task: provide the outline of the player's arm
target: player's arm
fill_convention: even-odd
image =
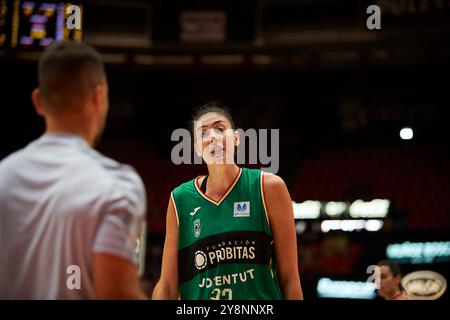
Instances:
[[[178,273],[178,226],[175,209],[171,198],[170,197],[167,211],[166,224],[166,234],[163,253],[162,261],[161,276],[153,291],[152,299],[159,300],[166,299],[175,300],[179,298]]]
[[[283,180],[276,175],[263,173],[263,184],[268,216],[273,235],[275,251],[278,269],[278,274],[281,288],[283,292],[285,299],[303,299],[303,296],[298,269],[297,246],[296,232],[294,223],[292,202],[287,188]]]
[[[116,300],[121,299],[129,299],[136,300],[147,299],[140,285],[138,273],[138,269],[134,264],[127,260],[111,254],[103,253],[93,253],[93,268],[95,295],[97,299],[112,299]]]
[[[130,171],[124,171],[124,176],[127,175],[127,184],[121,182],[111,192],[104,202],[104,213],[98,227],[92,248],[93,264],[93,279],[96,299],[143,299],[147,298],[140,284],[138,262],[138,243],[144,226],[146,207],[145,189],[142,182],[138,176]],[[130,181],[134,181],[133,187],[131,187]]]

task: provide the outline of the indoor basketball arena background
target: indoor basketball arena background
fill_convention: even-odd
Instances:
[[[366,268],[384,259],[397,260],[404,274],[419,270],[434,270],[450,280],[450,163],[448,131],[450,44],[450,1],[375,0],[371,1],[339,0],[165,1],[161,0],[111,1],[72,1],[82,7],[82,30],[66,32],[65,36],[82,40],[98,49],[103,54],[110,87],[110,112],[104,137],[99,150],[111,157],[134,166],[144,180],[148,192],[147,237],[144,279],[149,294],[159,276],[165,228],[165,215],[170,191],[179,184],[206,171],[202,165],[173,165],[170,155],[175,143],[170,140],[174,129],[187,127],[191,109],[210,100],[222,100],[230,107],[239,128],[280,128],[280,166],[278,174],[285,180],[293,199],[297,226],[300,274],[305,299],[379,299],[374,292],[361,291],[370,275]],[[22,41],[30,32],[30,22],[24,18],[22,8],[25,1],[2,0],[0,6],[0,160],[44,133],[44,122],[35,113],[29,96],[37,84],[37,60],[42,49],[37,33]],[[368,30],[366,7],[375,3],[381,7],[381,29]],[[47,30],[56,33],[58,28],[54,21],[48,20]],[[449,299],[448,291],[441,299]],[[31,1],[37,5],[45,1]]]

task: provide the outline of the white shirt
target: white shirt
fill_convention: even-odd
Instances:
[[[12,154],[0,162],[0,299],[94,299],[92,256],[94,252],[107,253],[124,258],[137,265],[137,242],[143,226],[146,207],[145,188],[137,173],[129,166],[120,164],[98,153],[79,137],[74,135],[54,133],[44,135],[21,150]],[[76,270],[78,266],[81,289],[77,289]]]

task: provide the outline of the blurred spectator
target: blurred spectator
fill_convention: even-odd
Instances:
[[[377,291],[380,296],[386,300],[409,300],[408,296],[401,286],[402,273],[399,267],[395,262],[388,260],[383,260],[377,264],[380,268],[380,287]]]

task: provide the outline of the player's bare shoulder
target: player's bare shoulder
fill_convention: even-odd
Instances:
[[[286,185],[283,179],[277,175],[273,174],[274,173],[263,172],[263,183],[266,194],[268,192],[273,192],[279,190],[285,189]]]
[[[263,181],[264,195],[267,207],[268,212],[269,220],[273,221],[276,215],[277,218],[281,215],[290,211],[292,207],[290,195],[286,185],[283,179],[275,174],[267,173],[263,173]]]

